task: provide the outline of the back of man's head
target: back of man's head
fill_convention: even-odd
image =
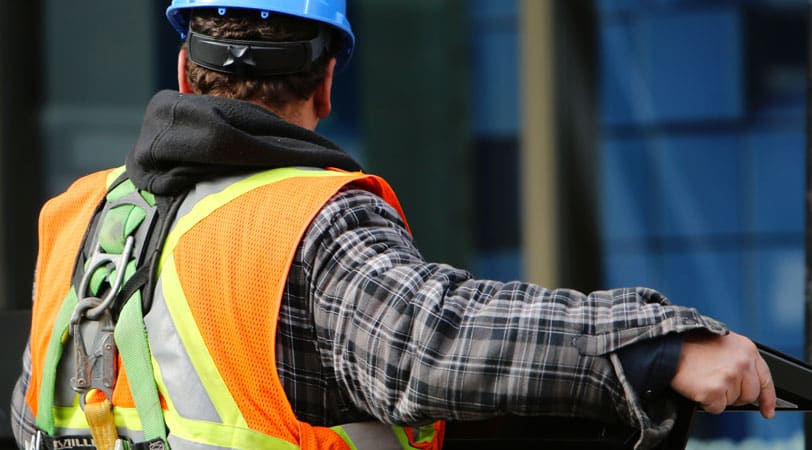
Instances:
[[[275,75],[257,75],[248,69],[234,72],[203,67],[196,62],[194,52],[190,52],[186,66],[186,75],[193,93],[215,95],[258,102],[271,106],[278,107],[309,98],[325,76],[329,61],[335,54],[328,42],[335,40],[334,31],[318,22],[287,15],[271,13],[261,15],[255,10],[231,8],[224,14],[216,8],[192,9],[189,15],[190,32],[184,45],[191,47],[195,34],[228,43],[235,41],[266,42],[305,42],[313,39],[323,32],[328,44],[319,57],[299,72]],[[232,51],[233,44],[227,51]]]

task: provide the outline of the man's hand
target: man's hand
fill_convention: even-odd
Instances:
[[[729,405],[743,405],[757,401],[762,415],[766,418],[772,418],[775,412],[776,394],[769,368],[759,353],[753,342],[743,336],[731,332],[725,336],[712,336],[693,334],[685,335],[682,351],[675,375],[671,382],[672,389],[700,405],[706,411],[713,413],[720,413]]]

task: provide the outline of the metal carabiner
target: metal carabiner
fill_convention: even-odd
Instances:
[[[96,320],[102,314],[103,310],[107,309],[115,298],[121,288],[125,276],[125,272],[133,251],[134,245],[134,236],[128,236],[125,242],[124,248],[121,254],[117,255],[97,252],[92,256],[81,280],[79,286],[78,299],[84,299],[89,297],[88,293],[90,281],[95,271],[104,265],[110,263],[114,265],[116,273],[115,279],[109,288],[106,296],[101,300],[99,304],[85,312],[85,316],[92,320]]]

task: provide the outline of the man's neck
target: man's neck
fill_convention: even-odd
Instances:
[[[253,102],[269,110],[284,120],[315,132],[319,119],[314,113],[312,98],[307,100],[291,103],[281,106],[271,106],[258,101]]]

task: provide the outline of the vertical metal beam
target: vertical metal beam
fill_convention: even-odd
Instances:
[[[6,174],[6,164],[2,155],[6,150],[7,132],[5,125],[8,121],[8,114],[7,109],[4,104],[0,109],[0,174]],[[5,262],[5,258],[0,257],[0,305],[4,305],[7,300],[8,291],[7,270]],[[3,202],[0,200],[0,255],[7,255],[6,234],[6,213],[3,207]],[[8,69],[5,60],[6,49],[0,43],[0,99],[5,97],[4,86],[5,74]],[[4,188],[0,187],[0,199]],[[1,25],[5,25],[5,20],[3,20]]]
[[[10,417],[11,390],[21,371],[21,357],[28,333],[30,311],[9,311],[15,309],[30,308],[36,246],[37,213],[41,200],[40,154],[38,117],[42,87],[40,81],[41,66],[42,30],[40,23],[41,4],[38,0],[18,2],[4,2],[0,22],[3,36],[0,40],[0,331],[4,351],[0,359],[0,383],[4,388],[0,393],[0,417],[5,418],[0,424],[0,448],[14,448]]]
[[[556,127],[554,77],[554,1],[520,0],[520,61],[521,113],[522,119],[520,160],[522,199],[522,232],[525,279],[550,287],[560,286],[559,257],[557,242],[558,230],[557,213],[558,209],[557,164],[555,155],[556,139]]]
[[[40,202],[40,154],[38,118],[40,102],[41,45],[40,6],[38,1],[23,2],[7,2],[0,17],[0,26],[3,31],[3,37],[0,41],[0,217],[0,271],[5,279],[0,279],[0,309],[25,308],[30,307],[32,282],[34,268],[37,212]]]
[[[562,286],[590,292],[603,287],[599,222],[598,180],[599,164],[597,93],[597,51],[598,27],[594,3],[589,1],[575,1],[553,0],[554,52],[555,137],[555,155],[558,173],[566,175],[557,178],[557,233],[555,240],[557,247],[559,281]]]

